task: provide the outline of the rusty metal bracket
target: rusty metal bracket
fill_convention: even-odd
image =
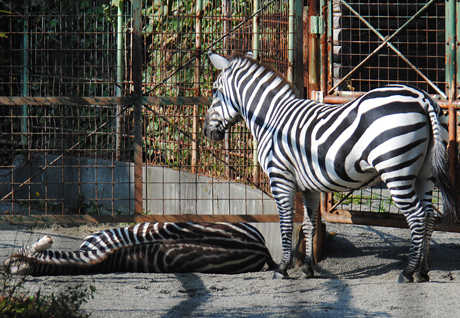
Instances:
[[[324,22],[323,17],[319,16],[311,16],[310,19],[310,33],[315,35],[319,35],[324,33]]]

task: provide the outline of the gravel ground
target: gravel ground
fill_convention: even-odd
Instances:
[[[317,277],[309,280],[301,279],[299,269],[289,271],[291,278],[286,280],[272,280],[272,272],[266,272],[232,275],[192,274],[151,274],[125,273],[85,276],[67,276],[28,278],[25,288],[34,291],[40,288],[45,293],[57,292],[70,285],[82,282],[86,285],[93,284],[96,288],[95,298],[82,305],[82,309],[94,317],[296,317],[460,317],[458,298],[460,291],[460,234],[435,232],[433,236],[431,283],[397,284],[396,280],[406,261],[409,243],[409,234],[407,229],[327,224],[327,230],[330,234],[326,247],[324,260],[317,265]],[[0,259],[4,259],[23,244],[35,241],[45,234],[51,234],[55,240],[55,249],[76,250],[84,236],[101,228],[87,226],[76,228],[54,227],[27,229],[5,225],[1,225]],[[276,261],[280,255],[273,255]]]

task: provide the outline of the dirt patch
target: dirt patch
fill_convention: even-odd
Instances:
[[[325,259],[316,267],[316,278],[307,280],[301,279],[299,270],[295,269],[289,271],[291,278],[286,280],[272,280],[272,272],[264,272],[233,275],[191,274],[156,274],[122,273],[85,276],[29,277],[25,287],[33,291],[39,288],[44,292],[59,291],[69,285],[83,282],[97,287],[95,298],[81,307],[93,317],[287,317],[434,317],[449,316],[458,311],[457,297],[460,293],[460,234],[435,232],[433,236],[431,283],[397,284],[396,280],[406,261],[409,248],[409,230],[377,227],[327,224],[330,240],[326,244]],[[45,234],[51,234],[55,240],[55,249],[72,250],[78,249],[83,237],[93,232],[110,226],[87,226],[75,228],[51,227],[30,229],[1,225],[0,260],[4,259],[23,244],[35,241]],[[276,261],[281,255],[273,255]]]

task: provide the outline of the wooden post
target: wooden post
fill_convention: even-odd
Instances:
[[[134,89],[134,96],[137,100],[134,104],[134,199],[135,203],[134,206],[135,214],[139,215],[143,214],[143,200],[142,165],[142,151],[143,147],[142,142],[142,106],[141,102],[142,94],[142,4],[140,0],[132,0],[133,12],[133,32],[132,55],[132,73]]]
[[[200,96],[200,76],[201,60],[200,56],[201,44],[201,34],[202,30],[201,25],[203,10],[202,6],[203,6],[202,0],[197,0],[196,7],[196,33],[195,40],[196,52],[196,56],[194,74],[194,84],[195,96],[198,97]],[[193,116],[192,133],[193,139],[192,144],[191,173],[197,173],[198,157],[198,137],[199,105],[193,105]]]

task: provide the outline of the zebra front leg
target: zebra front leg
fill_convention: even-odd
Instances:
[[[280,223],[282,254],[282,259],[279,266],[275,271],[273,277],[275,279],[283,279],[289,277],[287,271],[290,266],[291,262],[292,237],[293,227],[294,200],[295,194],[295,186],[291,181],[283,180],[277,184],[277,183],[272,182],[271,186],[275,201],[276,201],[279,213]]]
[[[303,220],[303,230],[305,237],[306,244],[305,257],[305,263],[302,269],[305,278],[309,278],[314,277],[314,271],[313,269],[315,262],[313,254],[313,238],[316,232],[316,220],[319,202],[320,194],[318,193],[303,192],[304,215]]]
[[[282,279],[289,278],[287,271],[290,266],[291,262],[292,235],[293,227],[293,211],[288,211],[285,213],[280,213],[280,227],[281,233],[282,255],[282,259],[278,268],[274,271],[273,279]]]

